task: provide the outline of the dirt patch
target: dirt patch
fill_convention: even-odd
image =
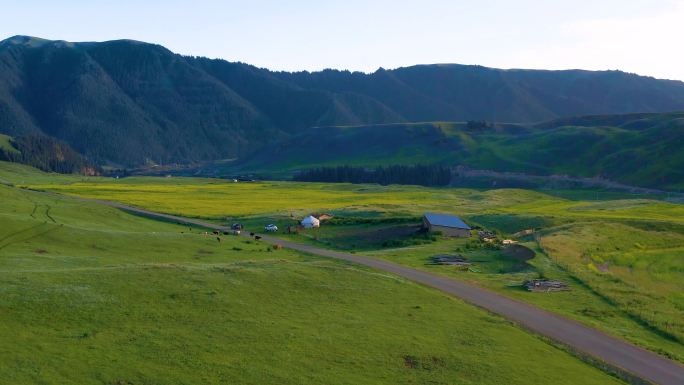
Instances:
[[[470,264],[464,256],[460,255],[447,255],[443,254],[441,255],[436,255],[429,258],[431,264],[442,265],[465,266],[469,266]]]
[[[107,249],[103,247],[99,246],[95,244],[91,244],[90,247],[95,250],[102,251],[107,251]]]
[[[520,262],[525,262],[534,258],[535,254],[534,251],[524,246],[513,244],[515,245],[510,245],[506,247],[502,250],[502,254],[505,256]]]
[[[47,253],[47,250],[45,249],[40,248],[33,251],[38,254],[43,254]]]
[[[594,263],[594,265],[600,272],[605,273],[609,272],[609,262],[605,262],[603,263]]]
[[[532,267],[527,262],[535,257],[534,251],[522,245],[513,244],[504,247],[500,252],[500,260],[506,264],[500,268],[500,273],[514,273],[528,270]]]
[[[417,369],[419,367],[419,363],[418,358],[414,356],[407,355],[403,357],[405,367],[413,369]]]

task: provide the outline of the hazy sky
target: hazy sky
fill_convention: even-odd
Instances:
[[[684,80],[684,0],[606,0],[543,1],[531,0],[509,1],[482,0],[366,1],[353,0],[339,1],[221,1],[207,0],[177,1],[19,0],[15,1],[1,0],[0,39],[18,34],[73,41],[97,41],[128,38],[161,44],[178,53],[239,61],[278,70],[314,70],[334,68],[371,72],[379,67],[390,68],[426,63],[451,63],[474,64],[503,68],[584,69],[616,69],[663,78]]]

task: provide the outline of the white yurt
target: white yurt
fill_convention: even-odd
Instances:
[[[308,216],[301,221],[301,225],[305,228],[315,228],[320,226],[320,221],[316,218],[312,216]]]

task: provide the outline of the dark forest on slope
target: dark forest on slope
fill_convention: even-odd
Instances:
[[[452,65],[421,65],[391,70],[382,69],[370,74],[333,70],[291,73],[275,72],[236,62],[181,56],[157,45],[125,40],[96,43],[73,43],[18,36],[0,42],[0,132],[15,137],[36,133],[48,135],[66,143],[93,163],[129,167],[154,163],[181,163],[243,157],[268,144],[286,140],[312,127],[432,121],[482,120],[500,122],[534,122],[577,115],[684,110],[684,83],[655,79],[617,71],[579,71],[502,70],[476,66]]]

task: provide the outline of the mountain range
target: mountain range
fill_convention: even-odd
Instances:
[[[130,167],[153,163],[183,163],[232,158],[257,159],[264,149],[274,146],[297,145],[295,138],[307,135],[309,146],[315,146],[318,127],[397,125],[413,122],[464,121],[472,120],[494,122],[529,123],[583,115],[684,111],[684,82],[663,80],[617,71],[583,71],[507,70],[455,64],[423,65],[366,73],[332,70],[316,72],[277,72],[238,62],[178,55],[159,45],[127,40],[75,43],[24,36],[15,36],[0,42],[0,133],[15,137],[27,135],[45,135],[65,143],[94,164]],[[381,141],[394,134],[386,129],[383,135],[361,135],[355,141]],[[390,148],[382,151],[400,151],[402,147]],[[311,151],[325,151],[319,145]],[[591,141],[591,136],[576,140]]]

